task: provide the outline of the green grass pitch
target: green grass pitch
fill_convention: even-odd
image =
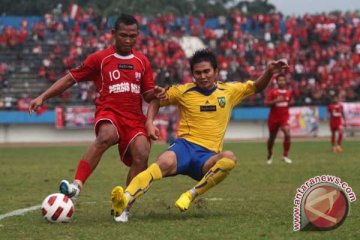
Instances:
[[[280,161],[282,149],[281,140],[277,140],[274,151],[274,163],[270,166],[265,164],[266,150],[265,142],[253,142],[225,143],[225,149],[234,151],[238,158],[237,166],[223,182],[199,198],[186,213],[181,213],[174,207],[174,203],[181,193],[194,185],[195,181],[185,176],[171,177],[154,183],[148,192],[136,202],[132,210],[130,221],[125,224],[116,224],[110,215],[110,192],[115,185],[124,185],[127,169],[119,160],[116,146],[111,148],[105,155],[97,168],[84,187],[76,206],[75,214],[70,224],[51,224],[42,219],[40,210],[28,212],[22,216],[7,217],[0,220],[0,239],[85,239],[218,239],[360,239],[360,199],[352,203],[350,214],[342,226],[332,231],[320,232],[293,232],[293,202],[296,189],[311,177],[326,174],[337,176],[350,185],[356,194],[360,197],[360,141],[345,141],[343,154],[335,154],[331,152],[329,142],[293,142],[290,156],[293,160],[293,164],[287,165]],[[0,216],[18,209],[39,205],[47,195],[58,191],[58,184],[61,179],[72,179],[79,159],[87,146],[29,146],[27,147],[0,147]],[[152,147],[150,162],[165,149],[167,145],[157,144]]]

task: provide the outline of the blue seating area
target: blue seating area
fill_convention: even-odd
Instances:
[[[39,16],[29,16],[25,17],[15,16],[0,16],[0,25],[1,27],[8,26],[13,27],[18,29],[21,25],[21,21],[24,19],[26,19],[28,23],[28,30],[31,30],[32,25],[41,21],[43,18]],[[0,30],[1,32],[1,28]]]

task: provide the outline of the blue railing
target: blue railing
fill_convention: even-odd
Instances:
[[[0,111],[0,124],[55,124],[55,112],[53,111],[48,111],[44,113],[39,115],[37,114],[33,114],[30,116],[27,112],[11,111]]]
[[[31,117],[27,112],[11,111],[0,111],[0,124],[55,124],[55,111],[48,111],[40,115],[36,114],[32,114]],[[269,108],[263,107],[256,107],[252,108],[235,108],[232,113],[232,120],[237,121],[251,121],[266,120],[269,112]],[[325,119],[327,110],[325,106],[319,106],[319,119],[321,120]]]

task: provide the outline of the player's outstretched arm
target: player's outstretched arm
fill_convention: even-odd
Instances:
[[[160,131],[159,130],[153,123],[156,116],[159,110],[160,106],[160,101],[157,99],[155,99],[151,101],[148,107],[146,124],[146,128],[148,135],[152,140],[156,140],[158,139],[160,135]]]
[[[162,100],[166,100],[168,97],[166,93],[166,89],[162,87],[158,86],[155,86],[154,89],[154,96],[158,99]]]
[[[143,95],[144,100],[149,103],[154,99],[157,98],[155,99],[165,100],[167,97],[166,93],[166,89],[159,86],[155,86],[153,90],[145,92]]]
[[[69,73],[63,77],[59,79],[43,93],[31,101],[29,105],[29,110],[28,108],[29,114],[30,114],[35,111],[36,112],[39,107],[48,99],[57,96],[73,85],[74,85],[75,81]]]
[[[269,62],[265,71],[255,82],[256,93],[258,93],[264,90],[267,86],[271,79],[274,74],[278,73],[282,70],[287,70],[289,67],[286,59],[282,59],[275,61],[271,61]]]

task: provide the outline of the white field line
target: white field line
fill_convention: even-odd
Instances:
[[[10,217],[17,216],[21,216],[28,212],[34,211],[40,209],[41,207],[41,205],[37,205],[27,208],[19,209],[3,214],[0,215],[0,222],[3,219]],[[82,202],[82,204],[96,204],[96,202],[94,201],[91,201],[87,202]],[[105,202],[109,202],[111,201],[107,201]]]
[[[213,197],[215,198],[204,198],[205,200],[210,201],[223,201],[223,198],[217,198]]]
[[[34,211],[40,209],[41,207],[41,205],[36,205],[31,207],[19,209],[3,214],[0,215],[0,221],[6,218],[16,216],[21,216],[28,212]],[[223,199],[221,198],[204,198],[205,200],[212,201],[223,201]],[[88,204],[92,205],[93,204],[97,204],[97,202],[95,201],[90,201],[88,202],[84,202],[81,204]],[[105,201],[104,202],[108,203],[111,201]]]
[[[31,206],[33,207],[19,209],[9,212],[5,214],[0,215],[0,220],[10,217],[15,216],[23,215],[28,212],[37,210],[41,208],[41,205],[34,205],[36,206]]]

